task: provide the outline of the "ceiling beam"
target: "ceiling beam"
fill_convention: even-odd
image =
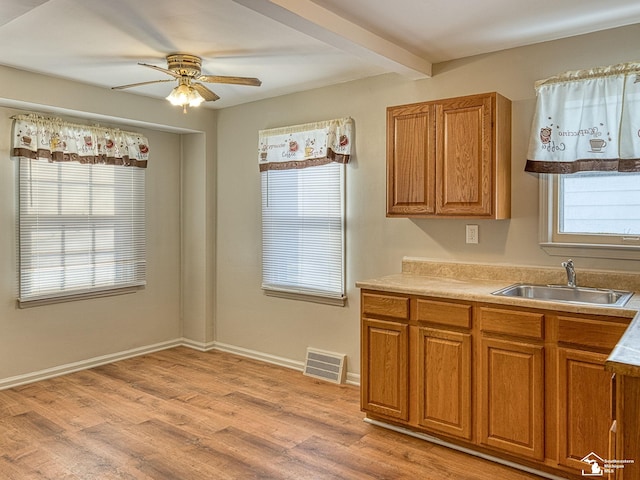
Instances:
[[[325,43],[378,65],[389,71],[397,73],[414,80],[422,79],[430,77],[432,64],[426,60],[354,23],[349,21],[329,10],[316,4],[309,0],[234,0],[235,2]]]
[[[2,0],[2,6],[0,9],[0,26],[4,25],[23,15],[49,1],[50,0]]]

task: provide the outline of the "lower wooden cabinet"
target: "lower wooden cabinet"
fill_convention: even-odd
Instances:
[[[615,418],[615,385],[611,373],[604,369],[606,359],[626,329],[628,323],[609,319],[605,320],[587,316],[558,315],[555,319],[557,323],[557,337],[558,341],[557,356],[558,387],[557,391],[558,427],[558,463],[580,472],[586,467],[581,460],[592,452],[602,458],[616,459],[615,453],[609,451],[615,443],[611,431]]]
[[[480,443],[527,458],[539,460],[544,459],[544,373],[543,346],[510,340],[490,338],[482,338],[480,389],[481,414]]]
[[[640,478],[640,428],[638,428],[638,419],[640,419],[640,377],[616,374],[615,385],[616,423],[615,442],[613,454],[610,458],[626,460],[634,460],[634,463],[627,463],[622,470],[616,472],[615,480],[636,480]]]
[[[371,319],[364,319],[362,325],[362,347],[361,403],[364,410],[399,420],[409,420],[408,383],[408,339],[409,325],[396,322]]]
[[[512,460],[520,458],[524,463],[578,478],[588,465],[580,460],[592,452],[600,456],[630,455],[628,446],[619,441],[625,423],[615,417],[617,395],[617,410],[628,417],[640,409],[627,400],[623,381],[618,381],[616,391],[610,375],[604,368],[605,360],[629,323],[629,319],[591,315],[569,314],[510,306],[429,298],[420,296],[362,290],[361,407],[371,417],[388,421],[456,443]]]
[[[592,452],[603,457],[608,454],[610,431],[613,421],[612,388],[612,375],[603,368],[607,354],[576,350],[567,348],[558,348],[558,359],[559,387],[558,391],[559,445],[559,460],[560,464],[580,470],[585,468],[585,464],[580,460]]]
[[[529,459],[543,460],[545,452],[545,412],[544,397],[545,371],[543,342],[545,316],[540,313],[482,305],[478,310],[481,349],[480,354],[480,374],[478,383],[480,406],[480,443]]]
[[[431,430],[467,440],[471,440],[472,428],[472,394],[471,383],[472,377],[471,334],[441,329],[420,327],[418,331],[418,383],[417,387],[418,397],[418,424]]]

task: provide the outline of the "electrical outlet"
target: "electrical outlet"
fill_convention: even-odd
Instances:
[[[478,244],[478,225],[466,225],[466,243],[469,244]]]

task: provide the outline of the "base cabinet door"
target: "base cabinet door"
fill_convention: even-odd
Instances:
[[[529,343],[493,338],[483,338],[480,386],[481,390],[480,404],[480,443],[530,459],[540,460],[544,459],[544,379],[543,346]]]
[[[363,410],[400,420],[407,421],[409,408],[408,393],[408,346],[409,326],[403,323],[365,318],[362,322],[362,354],[361,362],[363,371],[361,389],[361,406]]]
[[[576,350],[565,348],[558,348],[559,365],[558,372],[558,408],[559,428],[558,433],[559,463],[568,467],[575,468],[579,473],[589,465],[581,460],[593,454],[593,460],[598,461],[597,456],[603,459],[608,458],[610,434],[613,421],[612,388],[612,376],[610,372],[605,371],[604,365],[607,354]]]
[[[471,440],[471,414],[472,410],[471,389],[471,334],[431,328],[418,328],[418,398],[419,424],[431,430],[467,440]]]

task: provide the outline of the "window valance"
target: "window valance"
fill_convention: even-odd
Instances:
[[[569,72],[536,82],[537,105],[533,121],[525,170],[530,172],[567,174],[583,171],[605,171],[640,172],[640,63],[627,63],[612,66]]]
[[[122,131],[118,129],[68,123],[59,118],[48,118],[33,114],[28,115],[19,115],[14,117],[12,152],[12,156],[36,159],[46,159],[52,162],[74,161],[89,164],[110,164],[146,168],[149,154],[149,144],[147,138],[137,133]]]
[[[348,163],[350,158],[352,145],[353,121],[350,117],[332,120],[259,131],[259,146],[258,159],[260,171],[294,169],[327,164],[332,162],[343,163]]]

